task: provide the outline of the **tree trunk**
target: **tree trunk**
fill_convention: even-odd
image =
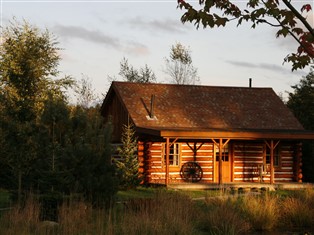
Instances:
[[[22,170],[19,170],[18,175],[18,207],[22,206],[21,205],[22,191]]]

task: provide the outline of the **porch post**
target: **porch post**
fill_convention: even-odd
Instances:
[[[170,147],[169,138],[166,138],[166,166],[165,183],[167,187],[169,183],[169,154],[170,150],[169,149]]]
[[[220,137],[219,142],[219,184],[220,184],[224,183],[222,181],[222,155],[223,145],[223,141]]]
[[[275,141],[271,140],[270,145],[270,183],[273,184],[274,182],[274,142]]]
[[[298,143],[296,146],[296,162],[294,163],[295,165],[295,181],[298,182],[302,182],[302,176],[303,178],[302,171],[302,167],[301,169],[302,163],[302,143]]]

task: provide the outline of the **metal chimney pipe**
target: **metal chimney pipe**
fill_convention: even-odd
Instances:
[[[155,95],[151,95],[150,111],[150,118],[154,118],[154,105]]]
[[[253,87],[252,86],[252,78],[249,78],[249,88]]]

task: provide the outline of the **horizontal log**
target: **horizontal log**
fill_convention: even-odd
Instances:
[[[204,156],[213,157],[213,153],[207,152],[197,152],[196,156],[198,157],[199,156]],[[192,152],[181,152],[181,156],[194,156],[194,153]]]
[[[234,162],[234,167],[257,167],[263,163],[262,161],[258,162],[256,162],[252,161],[254,162],[249,162],[245,163],[241,162]]]
[[[264,159],[260,156],[252,157],[245,156],[243,157],[236,157],[235,156],[234,161],[239,161],[243,162],[248,161],[261,161]]]

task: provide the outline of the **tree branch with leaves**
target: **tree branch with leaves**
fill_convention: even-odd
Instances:
[[[241,25],[244,21],[252,23],[251,27],[254,28],[260,24],[266,24],[271,26],[280,28],[276,33],[276,37],[286,37],[289,35],[293,37],[295,41],[299,44],[295,52],[290,53],[284,58],[284,62],[292,62],[292,70],[302,69],[307,66],[313,63],[314,57],[314,30],[307,20],[307,16],[312,10],[312,6],[309,4],[304,4],[299,11],[289,0],[246,0],[246,6],[242,9],[232,1],[228,0],[199,0],[200,9],[198,10],[187,1],[183,0],[178,0],[178,7],[186,12],[180,17],[183,23],[187,22],[194,23],[197,28],[201,25],[205,28],[209,27],[211,28],[223,26],[224,27],[229,23],[233,21],[237,21],[237,26]]]

